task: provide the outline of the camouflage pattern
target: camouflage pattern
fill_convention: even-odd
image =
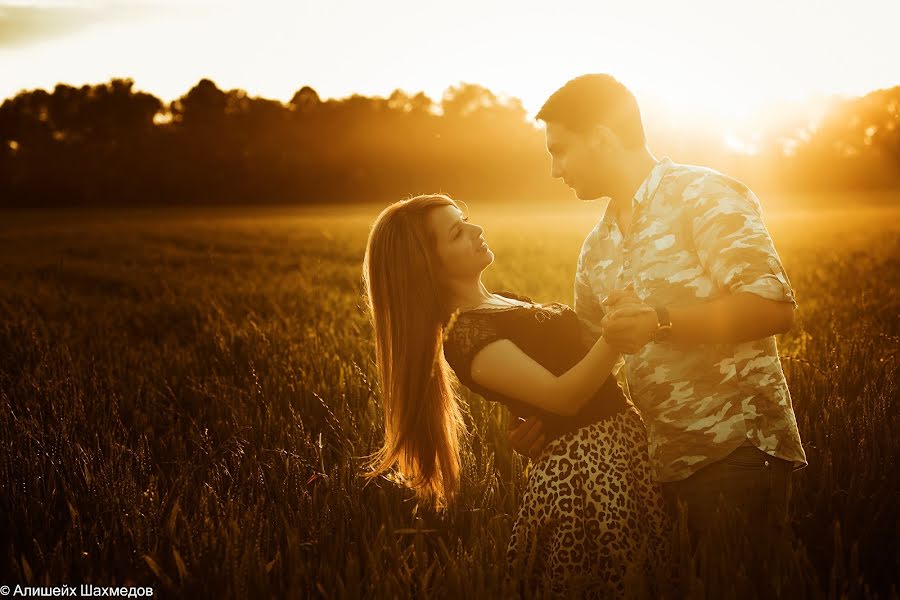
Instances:
[[[750,292],[768,299],[796,303],[791,285],[762,220],[758,198],[741,183],[711,169],[677,164],[666,158],[655,166],[633,198],[633,214],[628,239],[624,239],[613,214],[609,210],[585,239],[578,262],[575,287],[575,310],[594,336],[600,335],[599,325],[604,314],[603,297],[633,281],[636,294],[650,305],[695,304],[727,293]],[[748,442],[771,455],[794,462],[795,469],[807,465],[774,336],[750,342],[674,348],[670,343],[649,343],[635,355],[625,355],[623,371],[631,398],[640,411],[648,430],[649,452],[658,481],[679,481]]]

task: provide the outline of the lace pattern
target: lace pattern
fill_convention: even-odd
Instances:
[[[444,353],[447,361],[460,379],[466,380],[470,379],[471,365],[472,360],[477,353],[488,344],[499,339],[503,339],[505,336],[490,317],[490,313],[485,313],[474,311],[470,311],[459,315],[453,328],[448,332],[447,339],[444,344]]]

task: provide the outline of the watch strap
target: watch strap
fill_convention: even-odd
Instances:
[[[655,309],[658,322],[657,327],[652,336],[652,340],[655,342],[664,342],[668,340],[671,334],[672,327],[668,310],[665,306],[656,306]]]
[[[664,306],[656,306],[655,309],[657,315],[659,327],[671,326],[671,323],[668,309]]]

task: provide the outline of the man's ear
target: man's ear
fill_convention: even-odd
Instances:
[[[616,148],[621,146],[618,136],[608,127],[602,124],[595,124],[590,131],[590,143],[593,148],[604,149]]]

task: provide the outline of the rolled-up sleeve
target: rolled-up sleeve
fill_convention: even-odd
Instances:
[[[700,261],[718,286],[733,293],[748,292],[770,300],[788,302],[797,307],[795,294],[769,234],[762,220],[760,204],[753,192],[743,184],[726,176],[717,174],[704,176],[686,192],[692,212],[692,235]]]

